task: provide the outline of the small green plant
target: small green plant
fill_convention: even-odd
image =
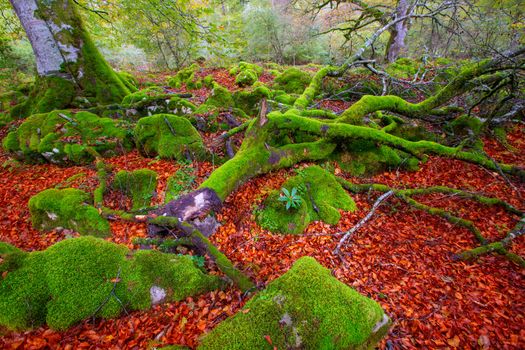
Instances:
[[[279,201],[285,202],[286,211],[292,208],[296,209],[301,205],[302,201],[301,196],[297,194],[297,188],[293,187],[291,191],[289,191],[285,188],[281,188],[281,193],[279,199]]]

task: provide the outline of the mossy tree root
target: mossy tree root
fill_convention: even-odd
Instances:
[[[329,142],[337,142],[338,140],[363,139],[374,141],[406,152],[420,159],[422,159],[426,153],[430,153],[457,159],[479,165],[491,170],[496,171],[502,170],[503,172],[518,176],[525,179],[525,171],[518,167],[512,165],[496,163],[479,153],[463,151],[457,147],[449,147],[435,142],[423,140],[421,141],[410,141],[379,130],[368,127],[341,123],[330,120],[318,120],[304,117],[289,111],[283,114],[279,112],[272,112],[267,117],[273,122],[277,129],[295,131],[301,131],[310,134],[319,136]]]
[[[473,259],[481,255],[495,252],[504,256],[509,260],[525,268],[525,259],[516,254],[509,252],[507,249],[515,238],[525,234],[525,214],[508,203],[497,198],[489,197],[469,192],[443,186],[435,186],[424,188],[402,189],[394,189],[386,185],[380,184],[354,184],[338,176],[337,180],[344,188],[354,193],[358,193],[370,191],[376,191],[386,193],[393,190],[395,196],[401,199],[414,208],[424,211],[430,214],[439,216],[456,225],[462,226],[472,232],[476,239],[480,242],[481,246],[456,254],[455,258],[459,260],[468,260]],[[489,206],[496,205],[500,206],[510,213],[521,216],[521,218],[513,229],[507,235],[504,239],[490,243],[483,236],[480,231],[471,221],[460,218],[443,209],[428,206],[413,199],[411,196],[418,195],[432,194],[439,193],[454,195],[463,198],[470,199]]]
[[[123,220],[138,222],[144,222],[166,228],[176,229],[183,234],[181,235],[190,239],[193,246],[202,254],[208,254],[215,262],[220,270],[233,281],[234,284],[240,288],[243,292],[247,292],[251,290],[255,287],[254,283],[245,274],[238,270],[228,258],[217,248],[198,230],[192,225],[175,217],[165,216],[161,216],[153,217],[145,215],[134,215],[127,212],[101,207],[102,215],[109,218],[113,218],[117,217]]]
[[[102,159],[97,159],[95,166],[97,170],[97,176],[99,184],[93,193],[94,202],[94,206],[98,208],[102,207],[104,202],[104,195],[106,191],[107,187],[107,182],[109,174],[109,170],[108,166],[104,163]]]

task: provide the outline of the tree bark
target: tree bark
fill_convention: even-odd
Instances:
[[[38,75],[35,89],[26,104],[15,110],[16,116],[24,116],[35,113],[45,112],[55,109],[67,107],[75,96],[91,97],[99,103],[108,103],[121,102],[122,98],[131,92],[119,75],[115,73],[94,45],[84,27],[81,19],[73,2],[69,0],[10,0],[14,10],[18,17],[26,33],[34,51]]]
[[[397,22],[390,31],[390,35],[389,40],[387,44],[386,51],[386,58],[387,62],[394,62],[406,49],[406,45],[405,40],[408,32],[408,28],[409,24],[408,20]],[[407,0],[399,0],[397,5],[395,14],[397,18],[405,17],[408,13],[409,8]]]

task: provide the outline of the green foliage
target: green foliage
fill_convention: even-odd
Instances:
[[[189,192],[191,190],[196,178],[195,169],[190,166],[183,166],[173,175],[168,178],[166,188],[165,203],[167,203],[178,198],[182,194]]]
[[[64,189],[48,189],[43,191],[32,197],[29,201],[29,209],[33,226],[35,229],[44,230],[50,230],[59,227],[68,228],[85,235],[102,236],[106,236],[110,234],[110,229],[108,221],[101,216],[96,208],[87,203],[93,203],[90,195],[83,191],[72,188]]]
[[[121,191],[131,197],[133,203],[132,210],[137,210],[149,206],[155,192],[157,185],[157,173],[149,169],[139,169],[131,172],[122,170],[115,175],[112,185],[113,188]]]
[[[293,187],[291,191],[288,191],[284,186],[281,190],[281,194],[279,197],[279,201],[284,202],[286,210],[288,210],[291,208],[296,209],[301,205],[302,199],[297,193],[297,188]]]
[[[283,184],[283,188],[296,188],[295,198],[299,197],[300,199],[296,206],[294,211],[289,211],[286,205],[280,204],[281,198],[278,191],[272,191],[264,202],[262,209],[258,211],[256,218],[257,222],[263,227],[273,232],[299,234],[303,232],[310,222],[320,220],[330,224],[335,224],[339,221],[340,217],[339,209],[348,211],[352,211],[356,209],[355,203],[336,180],[334,176],[318,166],[313,166],[300,170],[297,176],[291,177]],[[290,198],[292,193],[287,193]]]
[[[94,158],[91,149],[104,156],[111,156],[131,149],[133,145],[128,123],[107,118],[101,118],[89,112],[79,112],[74,114],[69,111],[54,111],[49,113],[33,115],[25,120],[16,130],[9,133],[3,141],[3,146],[5,150],[12,153],[19,159],[41,161],[45,160],[55,163],[68,163],[83,164],[91,162]]]
[[[158,114],[149,117],[141,118],[136,125],[134,132],[137,146],[141,153],[149,157],[153,157],[158,156],[162,158],[183,160],[189,157],[193,159],[206,159],[207,153],[200,135],[187,119],[177,116],[169,114]]]
[[[178,301],[190,296],[218,288],[221,284],[218,277],[204,274],[188,256],[180,256],[152,251],[131,252],[124,246],[91,237],[65,239],[44,251],[26,254],[16,268],[11,268],[6,277],[0,281],[0,325],[19,330],[36,327],[46,323],[53,329],[63,330],[86,318],[93,316],[107,318],[117,317],[124,309],[128,310],[146,309],[152,305],[150,290],[154,285],[165,292],[164,301]],[[0,254],[5,254],[6,244],[0,243]],[[4,268],[4,263],[0,263],[0,268]]]
[[[221,323],[202,339],[199,350],[226,349],[265,349],[270,347],[265,337],[270,337],[273,346],[280,349],[371,349],[387,332],[389,325],[388,321],[375,329],[376,324],[387,319],[382,309],[376,302],[361,295],[332,276],[329,270],[323,267],[309,256],[298,259],[288,272],[268,284],[267,288],[250,299],[241,311]]]
[[[286,70],[274,79],[274,88],[279,90],[283,90],[287,93],[301,94],[311,82],[312,76],[307,72],[294,67],[293,67]]]

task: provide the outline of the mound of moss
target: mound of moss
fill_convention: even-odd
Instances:
[[[285,274],[268,284],[267,288],[249,300],[241,311],[221,323],[202,339],[199,350],[227,349],[231,350],[242,349],[270,349],[274,347],[280,349],[372,349],[387,332],[390,323],[388,318],[378,304],[355,291],[333,277],[328,269],[323,267],[310,257],[303,257],[296,261],[292,268]],[[272,344],[267,341],[268,337]]]
[[[213,88],[210,95],[207,99],[204,104],[206,106],[212,106],[224,108],[230,107],[234,107],[235,103],[231,94],[228,89],[217,83],[213,81]],[[202,105],[197,109],[196,114],[201,109]]]
[[[310,73],[306,72],[294,67],[293,67],[286,70],[277,76],[274,81],[274,88],[278,90],[283,90],[287,93],[301,94],[306,88],[310,84],[312,77]]]
[[[288,179],[282,186],[289,191],[296,187],[301,202],[299,208],[286,210],[285,205],[282,201],[279,201],[280,191],[272,191],[264,202],[263,208],[257,215],[257,221],[262,227],[271,231],[289,234],[301,234],[310,222],[319,220],[331,224],[337,224],[340,218],[339,208],[346,211],[354,211],[356,207],[355,203],[352,199],[336,180],[334,176],[318,166],[312,166],[304,169],[298,170],[298,175]]]
[[[134,132],[137,146],[141,153],[149,157],[153,157],[158,156],[163,158],[183,160],[189,157],[193,159],[202,159],[206,157],[207,152],[200,135],[190,122],[185,118],[169,114],[159,114],[148,117],[142,118],[137,122]]]
[[[242,90],[236,91],[233,95],[233,99],[236,107],[242,110],[249,115],[256,115],[258,112],[258,105],[263,98],[271,98],[272,94],[270,89],[264,85],[260,85],[250,90]]]
[[[201,67],[195,63],[190,66],[185,68],[184,68],[177,72],[177,73],[174,77],[168,78],[167,82],[170,87],[175,88],[181,88],[185,84],[187,89],[193,90],[194,89],[200,89],[203,83],[201,79],[196,79],[195,74]]]
[[[259,77],[263,72],[263,68],[257,65],[246,62],[240,62],[239,64],[231,68],[229,72],[230,75],[236,75],[236,79],[235,81],[238,86],[242,87],[251,86],[257,81]]]
[[[132,119],[138,119],[141,117],[155,115],[153,114],[168,113],[178,115],[187,115],[192,113],[196,108],[196,106],[190,102],[184,99],[169,93],[166,93],[163,88],[154,86],[133,93],[125,96],[119,108],[124,109],[125,116]]]
[[[19,254],[17,249],[0,242],[0,269],[5,269],[5,258],[17,254],[17,265],[9,267],[6,277],[0,280],[0,324],[9,328],[19,330],[37,327],[45,323],[54,329],[63,330],[89,317],[113,318],[118,316],[124,311],[147,309],[153,304],[166,301],[175,301],[221,287],[221,283],[218,277],[206,274],[196,266],[190,257],[167,254],[152,250],[132,252],[126,247],[92,237],[81,237],[61,241],[44,251]]]
[[[50,230],[59,227],[70,229],[84,235],[103,236],[107,236],[111,233],[108,221],[101,216],[96,208],[89,204],[93,203],[91,195],[81,190],[72,188],[65,189],[47,189],[30,198],[29,203],[29,207],[33,228],[40,230]]]
[[[408,79],[413,78],[420,69],[423,68],[422,63],[412,59],[406,58],[398,58],[396,61],[390,64],[386,68],[386,72],[393,76],[397,78]]]
[[[9,133],[3,141],[3,146],[5,150],[12,153],[19,159],[35,161],[42,161],[46,160],[53,163],[64,164],[72,163],[77,164],[83,164],[91,162],[94,158],[92,150],[94,150],[103,156],[109,156],[123,153],[133,148],[132,134],[128,122],[115,120],[108,118],[101,118],[94,114],[87,112],[54,111],[49,113],[32,115],[23,122],[16,130]]]
[[[133,205],[132,206],[132,210],[137,210],[149,206],[155,192],[157,185],[157,174],[155,171],[148,169],[140,169],[133,171],[129,171],[121,170],[116,174],[112,183],[113,188],[122,192],[131,197]]]

